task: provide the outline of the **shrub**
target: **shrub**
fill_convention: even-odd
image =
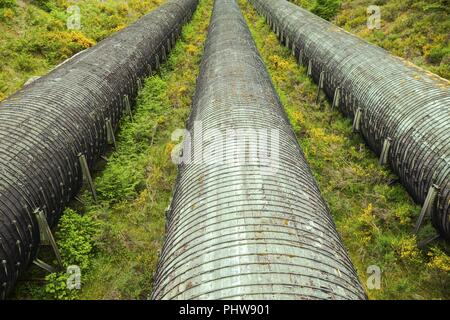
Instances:
[[[392,244],[393,248],[397,255],[399,259],[405,262],[415,264],[421,264],[421,255],[417,245],[415,236],[405,236],[395,240]]]
[[[13,9],[9,8],[4,8],[6,9],[0,10],[1,14],[4,20],[9,21],[7,20],[11,20],[15,17],[15,13]]]
[[[446,46],[448,47],[435,47],[430,50],[427,56],[427,59],[430,63],[437,64],[441,63],[442,59],[445,57],[450,55],[450,47]]]
[[[56,234],[58,244],[63,262],[65,268],[71,265],[75,265],[79,267],[82,272],[86,271],[90,265],[90,261],[94,248],[94,239],[97,235],[99,228],[99,224],[95,222],[91,216],[82,216],[68,207],[62,216],[58,225],[58,230]],[[37,293],[40,298],[48,299],[71,300],[77,298],[78,290],[70,290],[67,286],[67,281],[70,275],[66,272],[56,272],[48,275],[45,278],[47,282],[42,293]]]
[[[101,179],[96,180],[97,192],[100,198],[114,203],[129,199],[133,199],[144,187],[141,182],[143,178],[144,173],[142,169],[143,163],[142,157],[127,158],[126,154],[122,155],[115,155],[111,162],[114,162],[111,166],[111,170],[106,171],[103,175]]]
[[[57,299],[58,300],[74,300],[76,297],[77,290],[69,290],[67,287],[67,283],[68,275],[65,273],[52,273],[44,277],[47,283],[44,289],[45,294],[43,298],[53,300]]]
[[[312,12],[326,20],[331,20],[337,13],[340,7],[340,1],[338,0],[316,0],[311,9],[311,13]]]
[[[82,216],[70,208],[67,208],[62,216],[58,226],[59,228],[57,234],[58,244],[65,267],[72,265],[78,265],[83,270],[87,268],[89,264],[89,260],[90,256],[93,252],[93,240],[96,235],[99,226],[94,222],[92,218],[88,216]]]
[[[429,268],[441,270],[444,272],[450,272],[450,257],[444,253],[441,249],[435,247],[431,249],[428,253],[429,258],[430,256],[430,260],[427,265]]]
[[[26,73],[32,72],[34,69],[36,65],[36,61],[35,60],[31,55],[27,54],[22,54],[17,57],[14,62],[14,65],[16,69],[22,71]]]
[[[57,63],[71,56],[76,53],[94,45],[94,41],[84,36],[81,32],[75,31],[70,32],[60,31],[55,32],[51,31],[49,32],[40,30],[32,33],[29,33],[15,44],[17,51],[26,52],[35,55],[42,55],[51,63]]]

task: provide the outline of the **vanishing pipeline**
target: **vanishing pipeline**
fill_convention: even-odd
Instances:
[[[235,0],[216,0],[210,25],[191,115],[187,124],[188,131],[180,153],[181,161],[173,199],[167,212],[166,235],[154,281],[152,299],[365,299],[365,293],[339,236],[326,204],[302,152],[244,19]]]

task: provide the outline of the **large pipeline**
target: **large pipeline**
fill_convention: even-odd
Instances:
[[[167,212],[166,236],[154,281],[152,299],[365,299],[365,294],[302,152],[246,24],[235,0],[216,0],[210,25],[191,115],[187,125],[189,135],[186,136],[173,200]]]
[[[34,214],[35,209],[43,210],[50,226],[55,224],[64,208],[81,188],[83,178],[78,155],[84,154],[90,169],[103,153],[107,144],[107,119],[115,129],[127,102],[133,101],[143,78],[158,67],[174,44],[181,31],[182,25],[187,22],[197,5],[198,0],[170,0],[135,23],[67,61],[48,74],[26,86],[0,104],[0,298],[5,298],[13,287],[19,276],[36,256],[40,241],[38,222]]]
[[[378,154],[382,153],[382,162],[387,162],[417,203],[429,205],[433,225],[443,237],[450,241],[450,97],[449,82],[408,62],[393,56],[379,47],[372,45],[311,13],[285,0],[249,0],[270,25],[287,47],[291,49],[298,62],[306,65],[314,80],[318,83],[344,114],[354,118],[354,127],[358,129],[371,149]],[[437,195],[433,201],[433,194]]]

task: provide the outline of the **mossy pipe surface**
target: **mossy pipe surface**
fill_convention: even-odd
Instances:
[[[191,114],[185,135],[173,200],[167,212],[166,236],[154,280],[152,299],[366,299],[365,293],[339,236],[329,211],[306,161],[244,19],[235,0],[216,0],[206,43]]]
[[[298,61],[309,67],[314,80],[319,84],[322,73],[323,89],[326,94],[344,114],[354,118],[357,113],[357,128],[369,146],[378,154],[383,154],[384,160],[398,176],[415,201],[424,205],[428,195],[432,222],[442,237],[450,241],[450,82],[418,67],[409,62],[394,56],[383,49],[370,44],[304,9],[285,0],[249,0],[277,33],[282,43],[291,49]]]

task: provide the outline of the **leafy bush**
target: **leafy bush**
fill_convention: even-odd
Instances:
[[[82,216],[68,207],[62,216],[58,225],[58,230],[56,234],[57,242],[62,258],[64,268],[73,265],[78,266],[83,274],[89,267],[94,248],[94,241],[99,231],[99,224],[95,222],[91,216]],[[42,299],[47,299],[70,300],[76,299],[78,292],[77,290],[69,290],[67,287],[67,281],[70,275],[66,272],[55,272],[46,276],[46,284],[42,291],[35,292],[35,295]]]
[[[13,8],[13,7],[17,6],[16,0],[0,0],[0,8]]]
[[[72,300],[76,299],[77,294],[77,290],[68,290],[67,285],[68,274],[64,273],[52,273],[44,277],[47,283],[44,289],[44,297],[41,298],[56,300]]]
[[[23,54],[18,56],[15,60],[15,64],[14,65],[17,69],[27,73],[31,72],[34,70],[36,63],[36,59],[32,56],[28,54]]]
[[[311,13],[312,12],[326,20],[331,20],[337,13],[340,7],[340,1],[338,0],[316,0],[313,5],[311,9]]]
[[[96,185],[98,196],[105,200],[108,200],[112,203],[119,202],[123,200],[128,200],[134,198],[141,190],[145,188],[145,185],[142,185],[142,180],[145,173],[143,169],[143,156],[141,155],[128,158],[126,153],[123,155],[116,155],[109,161],[113,162],[111,169],[105,172],[101,179],[96,179]]]

